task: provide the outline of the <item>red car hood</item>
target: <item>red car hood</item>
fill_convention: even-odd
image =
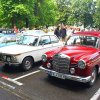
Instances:
[[[98,49],[92,47],[82,46],[64,46],[64,47],[57,49],[56,49],[45,53],[49,56],[47,57],[52,57],[56,54],[60,54],[58,53],[68,55],[71,59],[72,61],[76,62],[81,59],[85,60],[85,61],[89,60],[93,57],[97,57],[95,56],[98,55]]]
[[[97,51],[97,49],[92,47],[82,46],[64,46],[66,47],[61,48],[59,52],[57,53],[65,54],[69,56],[71,57],[69,58],[74,58],[74,60],[85,59],[91,58],[90,57],[91,55],[96,53]]]

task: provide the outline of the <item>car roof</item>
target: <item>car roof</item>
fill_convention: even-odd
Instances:
[[[48,32],[48,33],[43,32],[45,31],[39,30],[29,30],[23,33],[25,34],[22,35],[30,35],[37,36],[50,35],[55,35],[53,34]]]
[[[77,32],[74,34],[78,35],[82,35],[91,36],[100,37],[100,31],[86,31],[82,32]]]

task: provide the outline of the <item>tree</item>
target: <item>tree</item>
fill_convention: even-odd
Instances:
[[[94,27],[98,28],[97,27],[100,29],[100,1],[98,0],[98,1],[94,3],[96,3],[95,8],[95,13],[93,17],[94,21]]]
[[[70,4],[70,0],[56,0],[59,13],[58,20],[58,22],[63,23],[68,23],[68,19],[71,13]]]
[[[56,21],[57,15],[57,8],[56,3],[52,0],[47,1],[49,0],[37,0],[35,1],[34,14],[36,18],[36,21],[35,25],[38,26],[43,26],[54,25]]]
[[[6,26],[13,27],[15,25],[19,27],[23,27],[24,26],[28,27],[29,25],[28,26],[30,19],[34,18],[32,19],[35,19],[33,14],[34,10],[33,8],[34,4],[34,0],[1,0],[0,4],[1,2],[1,8],[3,12],[2,16],[0,17],[3,18],[2,23],[6,24],[4,25]]]

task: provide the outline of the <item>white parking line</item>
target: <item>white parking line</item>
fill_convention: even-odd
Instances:
[[[24,84],[23,83],[16,81],[18,80],[28,76],[36,73],[40,72],[40,70],[36,70],[38,71],[35,71],[25,75],[12,79],[2,74],[1,73],[2,78],[10,82],[15,83],[15,84],[20,86]]]
[[[15,78],[12,80],[14,81],[18,80],[31,75],[37,73],[41,71],[39,70],[32,72],[28,74]]]
[[[16,81],[10,78],[1,77],[4,79],[6,79],[6,80],[16,84],[20,86],[24,84],[23,83]]]
[[[90,100],[97,100],[99,98],[100,94],[100,87],[98,90]]]
[[[10,88],[11,89],[15,89],[15,87],[6,83],[2,81],[0,81],[1,84]]]

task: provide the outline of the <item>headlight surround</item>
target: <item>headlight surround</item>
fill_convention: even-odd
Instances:
[[[13,62],[17,62],[17,58],[15,56],[11,56],[11,61]]]
[[[42,61],[45,62],[47,61],[47,55],[45,54],[43,55],[42,56]]]
[[[10,56],[6,56],[6,60],[7,62],[11,62],[11,57]]]
[[[2,61],[3,61],[7,62],[5,61],[9,62],[14,63],[12,62],[17,62],[17,60],[15,56],[9,55],[2,55]]]
[[[83,60],[79,60],[78,63],[78,67],[81,69],[85,69],[86,65],[86,62]]]

